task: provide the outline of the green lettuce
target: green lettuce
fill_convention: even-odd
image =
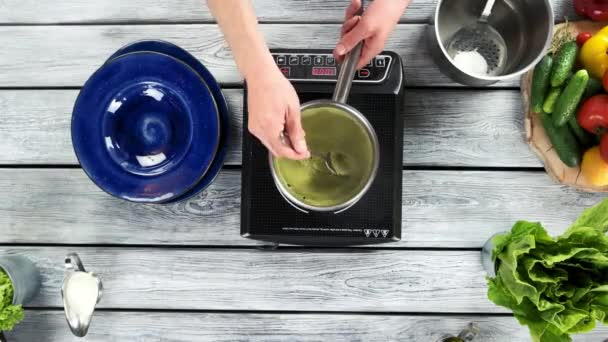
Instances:
[[[488,278],[488,298],[496,304],[510,309],[520,324],[527,326],[534,342],[571,342],[570,334],[584,333],[594,329],[597,323],[608,325],[608,238],[605,234],[608,230],[608,199],[594,207],[585,211],[563,235],[555,238],[551,237],[540,223],[521,221],[515,223],[510,232],[495,237],[492,242],[494,246],[492,257],[497,266],[496,278]]]
[[[605,200],[598,205],[592,208],[585,210],[581,216],[576,220],[570,229],[574,229],[577,227],[591,227],[599,230],[604,233],[608,232],[608,200]]]
[[[4,271],[0,270],[0,331],[9,331],[24,318],[24,311],[20,305],[12,305],[13,295],[13,288],[11,280]]]

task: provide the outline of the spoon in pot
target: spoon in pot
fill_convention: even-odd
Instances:
[[[311,156],[322,160],[325,167],[331,174],[335,175],[339,175],[339,174],[336,170],[332,162],[331,153],[332,152],[328,152],[324,154],[321,154],[311,151]]]
[[[326,154],[322,154],[311,151],[311,155],[312,157],[320,159],[327,170],[328,171],[333,175],[338,175],[338,173],[337,172],[333,166],[331,158],[331,152],[327,152]],[[288,134],[286,132],[282,132],[281,134],[280,132],[280,137],[281,141],[284,145],[289,146],[291,145],[288,138]],[[317,171],[321,171],[323,170],[319,170]]]
[[[338,176],[349,176],[354,171],[353,167],[353,163],[350,162],[351,158],[346,154],[344,154],[339,152],[335,152],[331,154],[330,162],[333,168]]]
[[[492,12],[496,0],[488,0],[480,17],[475,23],[459,29],[452,37],[447,47],[448,53],[452,59],[461,52],[477,51],[487,62],[487,74],[492,75],[497,75],[501,74],[504,68],[506,60],[506,44],[503,38],[492,25],[488,24],[488,19]]]

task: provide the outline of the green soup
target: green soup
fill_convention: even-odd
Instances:
[[[307,160],[297,161],[280,158],[273,158],[273,167],[280,181],[290,194],[304,203],[318,207],[330,207],[342,204],[355,197],[365,186],[373,171],[374,163],[374,147],[371,139],[365,127],[350,115],[337,108],[325,107],[309,108],[302,112],[302,123],[305,131],[308,148],[316,155],[326,155],[329,151],[332,163],[338,174],[332,174],[325,165],[323,158],[313,157]]]

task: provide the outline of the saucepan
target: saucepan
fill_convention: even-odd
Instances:
[[[379,164],[379,142],[374,128],[362,113],[346,103],[349,95],[357,63],[361,53],[363,43],[359,43],[346,57],[341,67],[336,86],[332,99],[316,100],[303,104],[301,108],[303,126],[306,133],[307,143],[312,156],[309,160],[295,161],[269,156],[270,167],[274,182],[278,190],[288,203],[304,212],[326,212],[341,213],[356,204],[370,188],[376,176]]]

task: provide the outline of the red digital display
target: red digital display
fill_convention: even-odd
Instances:
[[[336,68],[334,67],[313,67],[312,71],[312,75],[315,76],[335,76],[336,74]]]

